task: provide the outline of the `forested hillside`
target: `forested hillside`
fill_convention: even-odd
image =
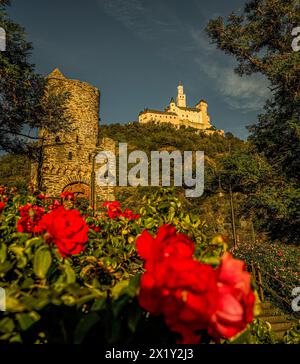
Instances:
[[[3,185],[11,187],[17,187],[19,191],[26,191],[30,180],[30,162],[28,158],[24,156],[18,155],[13,155],[7,154],[0,157],[0,185]]]
[[[233,238],[232,231],[232,215],[230,203],[230,192],[229,183],[233,187],[233,206],[237,227],[237,238],[240,239],[239,232],[253,240],[254,230],[252,222],[252,217],[247,214],[243,207],[245,196],[242,185],[249,184],[248,180],[252,178],[252,168],[262,164],[264,168],[266,163],[261,157],[259,161],[248,143],[235,137],[230,133],[226,133],[225,138],[216,134],[209,136],[202,134],[198,134],[192,129],[182,128],[178,130],[167,124],[162,125],[130,123],[125,125],[116,124],[101,127],[101,137],[108,137],[113,139],[118,143],[128,143],[128,151],[139,150],[146,152],[150,163],[150,152],[166,150],[170,152],[174,150],[185,151],[205,151],[205,193],[199,198],[185,198],[184,188],[176,188],[175,193],[180,198],[184,210],[191,211],[199,215],[207,224],[207,235],[213,235],[220,232],[228,236],[232,242]],[[116,192],[117,199],[134,209],[138,208],[143,195],[157,188],[155,187],[117,187]],[[243,175],[238,177],[239,181],[232,181],[225,169],[225,164],[230,170],[237,169],[236,173]],[[241,162],[240,166],[229,166],[228,158],[234,156]],[[264,176],[256,176],[255,184]],[[243,170],[239,171],[242,164]],[[242,160],[248,157],[248,161]]]

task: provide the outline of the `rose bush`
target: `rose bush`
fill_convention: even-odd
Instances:
[[[46,241],[52,241],[57,247],[62,256],[65,257],[80,253],[83,249],[88,240],[88,233],[89,229],[87,224],[81,216],[79,211],[75,210],[67,210],[62,206],[58,207],[58,208],[43,216],[39,222],[35,230],[36,231],[45,233],[44,237]]]
[[[7,300],[6,305],[7,309],[0,318],[0,343],[105,343],[116,344],[145,343],[172,344],[176,342],[191,343],[228,341],[233,342],[243,329],[253,336],[253,330],[247,323],[251,321],[253,312],[253,295],[248,274],[243,263],[226,254],[227,244],[221,236],[210,242],[205,239],[205,223],[197,216],[182,213],[180,201],[172,196],[172,190],[162,190],[144,198],[143,205],[138,214],[121,208],[119,203],[107,204],[94,214],[91,208],[84,209],[78,206],[76,199],[68,194],[53,200],[44,195],[17,195],[16,191],[0,188],[0,199],[5,205],[0,214],[0,287],[5,288]]]
[[[139,296],[139,304],[148,311],[156,315],[162,314],[171,330],[179,333],[182,338],[179,342],[186,343],[199,343],[200,335],[196,333],[205,330],[217,340],[221,338],[231,338],[246,328],[247,324],[252,323],[255,298],[251,288],[250,274],[246,271],[244,262],[232,258],[228,253],[222,258],[219,266],[215,271],[211,265],[199,262],[193,258],[194,248],[192,241],[182,234],[177,234],[176,229],[169,225],[164,225],[159,229],[155,240],[146,230],[137,240],[137,247],[139,255],[146,261],[145,266],[146,270],[141,279],[141,288]]]
[[[4,209],[6,204],[4,202],[0,202],[0,212],[1,214]]]
[[[299,263],[300,259],[300,252],[298,248],[292,245],[288,245],[282,242],[271,242],[267,240],[263,240],[258,243],[252,243],[244,244],[239,248],[235,249],[234,254],[241,259],[242,259],[250,265],[253,262],[261,268],[262,281],[266,297],[283,310],[290,315],[294,315],[290,302],[291,293],[294,288],[300,286],[300,267]]]
[[[41,219],[45,212],[45,209],[36,205],[32,205],[31,203],[28,203],[24,206],[19,207],[20,218],[17,223],[17,228],[18,232],[32,233],[34,232],[38,229],[38,225]]]

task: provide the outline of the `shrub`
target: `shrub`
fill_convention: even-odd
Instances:
[[[77,210],[72,194],[64,194],[59,201],[52,201],[42,194],[35,196],[21,196],[14,191],[1,188],[0,199],[3,204],[0,216],[0,286],[6,290],[6,311],[0,321],[0,342],[43,343],[145,343],[172,344],[179,342],[204,342],[219,342],[222,338],[231,337],[243,330],[253,317],[253,294],[250,285],[250,276],[246,271],[243,263],[223,254],[227,251],[227,242],[220,235],[210,242],[205,239],[205,223],[196,216],[182,212],[180,201],[174,197],[171,190],[161,190],[143,199],[143,205],[138,215],[116,203],[107,203],[93,216],[91,209]],[[154,288],[162,298],[172,281],[175,285],[169,295],[180,310],[172,313],[168,310],[173,308],[172,303],[164,300],[164,312],[154,312],[141,303],[145,288],[145,274],[151,273],[147,260],[141,251],[136,250],[136,239],[147,235],[156,241],[162,228],[174,232],[161,241],[162,261],[157,254],[153,255],[160,269],[166,269],[171,262],[172,251],[180,253],[182,249],[182,242],[187,242],[191,248],[189,256],[184,256],[171,265],[175,275],[166,273],[164,282],[160,283],[162,275],[156,276]],[[197,267],[200,276],[196,275],[193,269],[189,271],[189,277],[173,280],[182,270],[185,264]],[[184,315],[193,313],[202,318],[197,325]],[[211,297],[208,312],[202,301],[204,296]],[[154,302],[159,297],[150,291],[150,299]],[[240,318],[232,313],[237,308]],[[228,315],[226,322],[221,321],[224,315]],[[195,310],[189,305],[196,302]],[[202,273],[209,270],[209,276]],[[237,273],[231,276],[232,269]],[[189,329],[189,335],[184,334]]]

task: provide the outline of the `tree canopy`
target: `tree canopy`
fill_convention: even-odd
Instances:
[[[0,53],[0,150],[22,154],[32,152],[32,148],[27,149],[37,137],[36,129],[41,127],[55,132],[68,126],[68,122],[65,112],[65,103],[68,97],[66,94],[52,92],[47,85],[47,81],[41,76],[36,74],[34,65],[30,61],[31,53],[33,49],[32,44],[26,40],[26,34],[24,28],[14,22],[9,18],[6,10],[9,5],[9,1],[1,0],[0,5],[0,26],[6,31],[6,51]]]
[[[236,71],[240,76],[261,73],[269,81],[272,95],[265,105],[265,112],[259,116],[259,123],[250,127],[251,139],[259,150],[265,154],[269,161],[273,164],[290,178],[299,178],[300,164],[300,52],[295,52],[292,47],[293,36],[291,31],[300,24],[300,8],[299,1],[293,0],[252,0],[247,2],[241,14],[232,13],[225,19],[221,17],[210,21],[207,27],[207,31],[212,41],[220,49],[234,57],[238,63]]]

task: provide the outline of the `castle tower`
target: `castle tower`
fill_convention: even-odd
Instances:
[[[168,109],[169,110],[172,112],[174,112],[176,108],[176,106],[174,98],[172,97],[170,101],[170,103]]]
[[[177,86],[178,91],[177,100],[177,106],[180,107],[184,107],[185,109],[186,105],[186,95],[184,94],[184,90],[182,85],[180,83],[178,87]]]
[[[100,90],[86,83],[66,78],[57,68],[47,77],[49,92],[67,92],[69,95],[66,105],[66,113],[70,122],[70,131],[64,133],[63,131],[55,134],[46,132],[44,129],[39,130],[39,135],[43,137],[44,141],[43,146],[43,161],[40,173],[41,173],[42,189],[48,195],[57,197],[64,191],[68,190],[73,192],[79,197],[84,197],[91,200],[92,174],[94,169],[93,164],[93,156],[98,152],[100,148],[105,146],[100,146],[99,133]],[[99,189],[95,192],[97,196],[102,193]],[[93,185],[93,189],[98,188]]]
[[[206,125],[208,128],[210,125],[210,118],[207,111],[208,109],[208,105],[206,101],[202,100],[196,105],[196,108],[200,110],[201,114],[202,123]]]

